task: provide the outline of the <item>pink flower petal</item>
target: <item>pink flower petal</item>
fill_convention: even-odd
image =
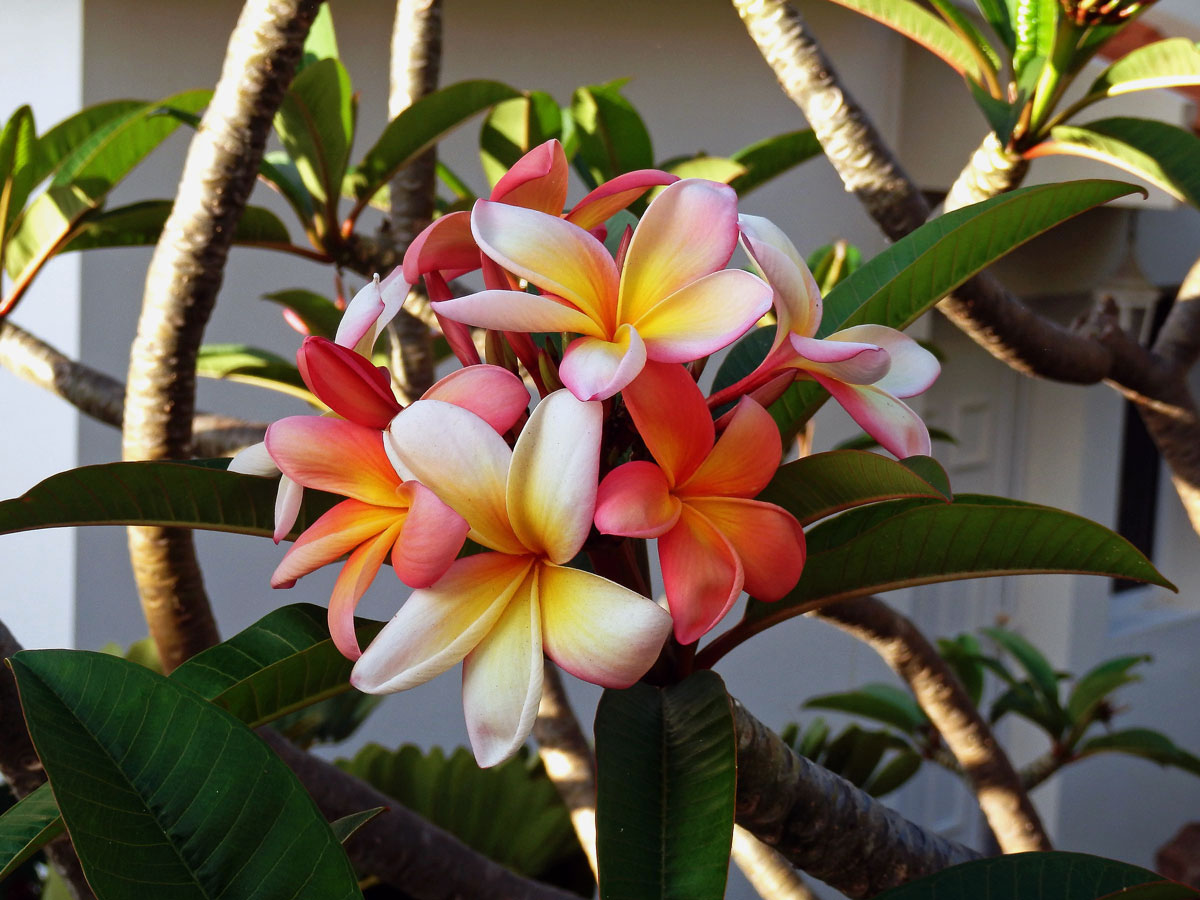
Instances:
[[[674,625],[675,636],[683,644],[693,643],[714,627],[729,610],[740,593],[743,585],[744,573],[740,560],[727,539],[703,516],[684,504],[679,523],[659,539],[658,549],[665,590]]]
[[[755,275],[739,270],[724,270],[695,281],[663,299],[632,322],[645,340],[649,357],[660,362],[686,362],[703,357],[731,344],[748,331],[770,308],[772,294],[769,286]]]
[[[276,544],[280,543],[291,531],[298,517],[302,502],[304,488],[285,475],[281,474],[277,494],[275,508],[275,524],[273,534],[273,539]]]
[[[415,283],[421,276],[434,271],[453,272],[472,271],[480,265],[479,250],[470,229],[470,213],[464,210],[447,214],[435,220],[416,237],[405,254],[403,262],[403,277],[410,283]]]
[[[482,767],[493,766],[512,756],[524,743],[533,727],[541,697],[544,666],[539,607],[537,600],[536,576],[531,576],[512,598],[496,623],[463,661],[463,703],[469,738],[477,763]]]
[[[715,437],[713,422],[702,393],[690,374],[683,366],[675,363],[648,362],[638,377],[621,394],[638,430],[651,454],[663,469],[672,488],[690,477],[712,449]]]
[[[561,144],[553,139],[532,149],[522,156],[496,184],[491,193],[490,200],[531,209],[557,216],[562,213],[566,200],[568,188],[568,164]]]
[[[601,533],[640,538],[657,538],[675,525],[680,515],[680,501],[672,495],[665,475],[658,466],[647,461],[633,461],[618,467],[606,475],[599,485],[594,520],[596,527]]]
[[[887,450],[899,458],[917,455],[930,455],[931,442],[927,427],[917,414],[904,403],[873,385],[850,385],[814,374],[814,378],[820,383],[861,427]]]
[[[463,366],[478,365],[481,361],[473,342],[470,330],[466,325],[446,318],[438,313],[435,307],[434,312],[438,325],[453,353]],[[432,271],[425,276],[427,290],[434,307],[437,302],[453,298],[449,288],[441,274]]]
[[[268,428],[265,442],[268,450],[283,473],[301,485],[332,492],[380,506],[397,506],[395,489],[401,481],[384,451],[383,438],[381,431],[343,420],[316,416],[294,416],[277,421]]]
[[[605,687],[624,688],[633,684],[653,665],[672,626],[670,615],[649,599],[596,575],[571,568],[543,565],[539,571],[538,594],[542,618],[542,639],[546,654],[564,669],[579,678]]]
[[[935,356],[910,337],[894,329],[879,325],[861,325],[849,328],[829,336],[828,340],[860,342],[878,345],[887,352],[891,362],[887,375],[873,383],[875,387],[898,398],[912,397],[928,389],[940,374],[940,365]]]
[[[790,332],[809,338],[817,332],[822,316],[822,304],[819,289],[804,260],[791,242],[781,230],[767,219],[740,214],[738,218],[742,239],[742,244],[761,275],[772,286],[778,325],[773,350],[780,346]]]
[[[619,321],[636,323],[659,301],[701,278],[723,268],[729,260],[737,243],[736,193],[727,186],[700,179],[687,179],[670,185],[650,203],[634,233],[621,275]]]
[[[430,490],[418,482],[410,481],[403,484],[400,490],[408,496],[409,509],[392,554],[392,561],[397,577],[412,588],[427,588],[443,576],[462,548],[469,530],[467,522],[444,503]]]
[[[838,340],[805,338],[792,334],[789,341],[801,359],[790,364],[806,372],[819,373],[829,378],[852,384],[871,384],[879,380],[887,373],[891,362],[887,352],[877,345]]]
[[[534,295],[523,292],[495,290],[481,292],[457,298],[431,303],[433,309],[439,316],[467,324],[496,330],[530,332],[559,331],[601,336],[604,332],[588,315],[547,295]]]
[[[770,602],[781,598],[794,588],[800,577],[805,559],[805,540],[803,530],[791,514],[776,505],[745,499],[710,498],[690,500],[691,507],[706,517],[732,545],[742,564],[745,576],[744,589],[757,599]]]
[[[403,271],[398,266],[381,282],[377,274],[351,301],[344,312],[335,337],[335,343],[343,347],[354,350],[366,356],[370,355],[382,330],[398,313],[408,295],[410,284],[402,279]]]
[[[605,400],[625,388],[641,371],[646,361],[646,348],[638,332],[628,325],[623,325],[616,332],[615,339],[611,341],[598,337],[587,336],[576,339],[566,349],[558,373],[563,384],[580,400]]]
[[[382,430],[402,408],[392,392],[389,372],[360,354],[321,337],[309,337],[304,339],[297,355],[298,367],[305,383],[319,399],[337,414],[358,424]]]
[[[487,422],[497,432],[503,434],[511,429],[528,407],[530,395],[522,381],[509,371],[494,365],[475,365],[458,369],[438,381],[423,395],[422,399],[441,400],[471,411]]]
[[[770,414],[751,398],[743,397],[736,407],[728,425],[713,449],[692,477],[678,487],[679,494],[687,498],[708,495],[746,497],[755,497],[774,476],[782,458],[782,443],[776,423]]]
[[[589,231],[600,226],[618,211],[626,208],[653,187],[672,184],[680,179],[676,176],[660,170],[646,169],[622,174],[602,184],[583,198],[565,218],[569,221]]]
[[[401,691],[423,683],[454,666],[474,648],[492,628],[521,588],[528,592],[527,582],[533,563],[532,559],[497,553],[483,553],[458,560],[434,586],[414,592],[368,647],[353,669],[350,680],[362,692],[380,694]]]
[[[337,560],[356,547],[388,529],[404,515],[404,510],[393,507],[384,508],[352,500],[345,500],[331,508],[307,529],[289,549],[271,577],[271,585],[275,588],[290,588],[301,577],[329,563]]]
[[[402,519],[398,517],[396,521],[383,532],[362,544],[353,551],[343,567],[337,579],[331,596],[328,613],[328,622],[331,636],[337,649],[350,660],[356,660],[362,655],[354,627],[354,612],[358,603],[370,585],[401,531]]]
[[[556,563],[566,563],[578,553],[591,528],[595,506],[603,415],[602,403],[578,401],[568,390],[560,390],[549,395],[536,407],[513,449],[506,494],[508,515],[513,531],[524,546]]]

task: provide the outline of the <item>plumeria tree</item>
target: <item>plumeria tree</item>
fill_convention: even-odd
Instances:
[[[912,585],[1005,573],[1080,572],[1171,585],[1137,550],[1109,530],[1067,512],[1001,498],[954,494],[919,415],[906,403],[938,378],[936,357],[900,330],[1007,252],[1069,218],[1137,189],[1114,181],[1085,181],[1015,190],[940,216],[823,292],[793,242],[741,195],[814,152],[811,135],[782,135],[722,160],[701,155],[658,166],[644,158],[618,85],[583,87],[565,111],[544,95],[483,81],[413,91],[362,161],[349,165],[355,106],[327,17],[312,3],[247,3],[212,101],[154,107],[171,121],[198,125],[180,196],[148,217],[104,216],[101,195],[92,196],[63,235],[26,235],[54,252],[157,239],[124,405],[125,461],[65,472],[0,505],[3,531],[80,524],[126,524],[160,669],[106,653],[20,649],[1,631],[12,674],[0,681],[0,766],[20,800],[0,817],[0,877],[11,875],[44,846],[75,896],[361,897],[562,897],[599,890],[603,897],[722,897],[731,852],[769,896],[802,896],[794,866],[854,897],[968,897],[1002,877],[1014,897],[1197,896],[1133,866],[1054,852],[992,860],[922,828],[801,754],[728,694],[718,672],[723,655],[776,623],[814,610],[884,650],[965,774],[1003,851],[1050,849],[1024,786],[951,666],[874,593]],[[257,357],[257,375],[309,398],[317,410],[260,427],[223,421],[210,459],[192,459],[195,372],[205,359],[199,344],[230,244],[238,239],[373,275],[347,303],[296,293],[276,295],[304,336],[294,364]],[[292,542],[268,579],[282,589],[324,565],[340,566],[327,609],[285,604],[246,630],[221,641],[183,528],[214,529]],[[304,747],[348,734],[372,708],[364,696],[414,689],[460,665],[472,757],[374,748],[334,768]],[[39,139],[20,113],[0,138],[7,198],[61,164],[61,189],[87,179],[62,148],[107,129],[106,112]],[[442,165],[442,179],[457,196],[422,230],[420,210],[433,211],[430,148],[447,129],[483,110],[492,192],[477,199]],[[831,398],[889,455],[847,450],[792,458],[791,438]],[[397,59],[436,68],[438,5],[400,3]],[[311,246],[293,245],[279,220],[245,209],[256,176],[285,195]],[[559,670],[605,688],[590,740],[566,704]],[[411,588],[387,624],[355,617],[357,604],[375,580]],[[389,183],[397,232],[361,233],[358,217]],[[8,298],[13,306],[42,264],[34,253]],[[437,334],[452,372],[434,382],[430,364]],[[81,382],[122,390],[64,359]],[[572,167],[591,189],[570,205]],[[455,816],[464,802],[488,803],[487,816]],[[263,153],[273,122],[285,152]],[[140,129],[146,108],[121,111]]]

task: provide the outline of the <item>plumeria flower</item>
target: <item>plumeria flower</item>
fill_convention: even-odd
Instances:
[[[774,419],[757,402],[743,396],[719,440],[703,395],[684,366],[651,362],[621,395],[655,462],[633,461],[612,470],[599,485],[595,523],[601,533],[657,539],[661,569],[676,638],[686,645],[699,639],[725,615],[743,589],[762,601],[778,600],[798,583],[805,557],[805,536],[795,517],[778,506],[752,499],[767,485],[778,467],[783,449]]]
[[[800,253],[777,226],[762,218],[742,214],[739,219],[743,245],[755,266],[772,287],[778,324],[774,343],[764,362],[740,384],[712,396],[708,402],[713,406],[746,392],[747,385],[759,388],[752,395],[766,404],[779,396],[795,377],[811,377],[829,392],[870,436],[899,458],[930,454],[931,443],[927,427],[917,414],[900,400],[928,390],[941,370],[936,358],[912,339],[897,330],[881,325],[859,325],[816,339],[822,312],[819,290]]]
[[[543,652],[572,674],[605,687],[628,687],[652,666],[671,627],[669,615],[651,600],[603,578],[565,565],[580,551],[590,529],[595,502],[603,415],[601,404],[580,402],[565,391],[556,391],[539,403],[512,450],[485,421],[463,408],[435,400],[418,400],[393,422],[387,432],[387,452],[405,478],[423,483],[470,524],[470,536],[490,551],[458,559],[435,585],[414,592],[357,661],[350,682],[370,694],[399,691],[423,683],[463,660],[463,701],[470,741],[480,766],[501,763],[521,746],[532,728],[542,691]]]
[[[597,238],[573,223],[538,211],[480,200],[471,213],[471,227],[478,246],[501,267],[537,287],[541,295],[509,290],[490,290],[432,304],[440,315],[466,324],[507,331],[575,333],[581,335],[567,347],[558,373],[562,382],[580,400],[608,399],[632,381],[649,359],[661,362],[684,362],[702,358],[741,337],[771,306],[771,288],[749,272],[723,269],[737,244],[736,195],[730,187],[697,178],[673,183],[651,202],[629,243],[620,268]]]

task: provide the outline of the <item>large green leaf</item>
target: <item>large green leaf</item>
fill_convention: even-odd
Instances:
[[[68,252],[110,247],[154,245],[157,241],[172,207],[171,201],[151,200],[111,209],[95,209],[83,215],[75,225],[59,252]],[[286,227],[272,212],[260,207],[248,206],[240,217],[233,242],[244,245],[268,245],[288,244],[290,240]]]
[[[243,344],[215,344],[202,346],[198,354],[196,372],[201,376],[253,384],[275,390],[315,403],[315,398],[308,389],[295,364],[271,352]]]
[[[74,149],[83,144],[86,139],[113,121],[124,119],[128,114],[144,112],[147,102],[143,100],[124,99],[105,102],[86,108],[51,127],[47,132],[38,139],[36,157],[33,164],[32,178],[35,185],[58,170]]]
[[[733,826],[736,773],[736,745],[731,705],[719,675],[701,670],[680,683],[663,689],[642,683],[625,690],[605,690],[598,707],[595,728],[598,772],[597,793],[597,823],[601,897],[605,900],[707,900],[719,900],[724,894]]]
[[[483,171],[492,187],[528,151],[562,134],[562,111],[552,96],[542,91],[531,91],[526,95],[497,103],[485,119],[480,133],[480,155]]]
[[[353,663],[338,651],[330,637],[326,610],[306,603],[278,608],[232,638],[189,659],[172,673],[171,678],[221,707],[253,728],[286,714],[350,690],[349,677]],[[382,627],[382,623],[357,618],[356,629],[361,647],[370,642]]]
[[[898,462],[874,453],[848,450],[827,452],[801,458],[781,466],[758,499],[777,504],[788,510],[805,526],[817,520],[849,508],[876,502],[901,498],[949,499],[949,485],[944,472],[935,461],[927,457],[915,457]]]
[[[776,623],[828,603],[911,586],[986,576],[1043,573],[1089,574],[1125,578],[1174,588],[1135,547],[1109,529],[1076,515],[1047,507],[980,495],[959,495],[951,504],[917,500],[897,500],[854,509],[814,526],[807,534],[808,559],[798,585],[786,596],[775,604],[750,599],[741,623],[703,650],[701,660],[708,664],[741,640]]]
[[[329,214],[336,208],[354,134],[355,107],[349,74],[337,59],[329,57],[312,63],[299,72],[293,81],[274,120],[275,129],[285,149],[296,165],[303,184],[318,206],[324,205]]]
[[[416,101],[388,124],[375,144],[356,167],[349,186],[358,202],[350,215],[354,217],[380,188],[384,186],[396,172],[447,133],[481,111],[499,102],[519,96],[519,91],[496,81],[472,80],[452,84]]]
[[[287,766],[243,724],[182,686],[130,662],[102,653],[49,650],[20,652],[11,661],[32,738],[54,790],[54,794],[90,884],[104,900],[166,895],[183,900],[223,896],[245,898],[361,898],[353,869],[319,810]]]
[[[320,60],[328,58],[339,59],[340,57],[330,5],[326,3],[321,5],[305,39],[300,67],[302,69]]]
[[[1110,65],[1089,88],[1084,98],[1076,104],[1077,108],[1100,99],[1136,91],[1158,88],[1170,88],[1200,84],[1200,47],[1189,39],[1180,37],[1163,40],[1148,44],[1133,50]]]
[[[272,536],[277,483],[275,479],[229,472],[211,466],[172,462],[119,462],[82,467],[51,476],[17,498],[0,502],[0,533],[79,525],[171,525],[268,537]],[[300,515],[288,538],[293,539],[341,498],[306,489]]]
[[[1077,214],[1138,190],[1135,186],[1106,180],[1087,180],[1026,187],[943,215],[915,230],[854,272],[825,297],[819,338],[855,324],[880,324],[899,329],[907,327],[938,300],[1013,249]],[[813,382],[797,382],[770,408],[786,437],[792,435],[828,397],[824,390]]]
[[[1033,84],[1046,61],[1051,58],[1059,13],[1058,0],[1007,0],[1010,10],[1010,17],[1013,27],[1015,43],[1013,51],[1012,66],[1017,84]]]
[[[964,40],[939,18],[911,0],[832,0],[840,5],[865,15],[893,29],[929,50],[965,77],[979,82],[978,62]]]
[[[1162,880],[1160,875],[1125,863],[1077,853],[1049,852],[1012,854],[961,864],[877,895],[876,900],[1096,900],[1123,888]]]
[[[63,824],[49,784],[43,784],[0,815],[0,882],[47,843],[63,832]]]
[[[620,92],[620,82],[582,87],[576,90],[572,98],[571,113],[579,142],[577,162],[595,185],[626,172],[654,167],[654,160],[651,139],[645,124],[636,109]]]
[[[1088,123],[1084,126],[1058,126],[1051,129],[1051,138],[1036,145],[1027,155],[1033,157],[1052,155],[1075,155],[1107,163],[1142,178],[1184,201],[1200,208],[1200,138],[1187,130],[1159,121],[1129,117],[1116,117]]]
[[[744,167],[747,172],[730,181],[730,185],[742,196],[771,179],[820,154],[823,150],[812,129],[805,129],[771,137],[747,146],[731,154],[730,158]]]

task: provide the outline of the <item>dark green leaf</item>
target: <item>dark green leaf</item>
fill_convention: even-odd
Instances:
[[[775,325],[754,328],[730,348],[720,366],[714,378],[712,393],[716,393],[736,383],[751,373],[761,364],[770,348],[776,333]]]
[[[595,727],[598,770],[597,823],[601,895],[606,900],[646,899],[719,900],[724,896],[733,824],[736,771],[736,747],[731,705],[719,675],[701,670],[680,683],[663,689],[640,683],[626,690],[606,690],[599,704]]]
[[[979,653],[979,645],[972,636],[964,634],[954,639],[938,639],[938,652],[953,670],[967,692],[974,706],[978,706],[982,698],[984,683],[983,666],[978,659]]]
[[[562,113],[555,99],[545,92],[531,91],[526,95],[507,100],[495,105],[484,121],[480,137],[480,154],[483,171],[492,187],[527,152],[551,139],[560,137],[562,132]]]
[[[101,653],[47,650],[18,652],[11,660],[32,737],[90,884],[106,900],[169,894],[174,898],[354,898],[361,897],[351,865],[310,797],[284,763],[239,721],[186,689],[135,664]]]
[[[1193,900],[1200,897],[1200,892],[1183,884],[1166,881],[1155,882],[1124,889],[1108,895],[1100,900]]]
[[[283,715],[274,721],[273,727],[295,744],[307,749],[315,744],[339,744],[354,734],[384,699],[381,695],[364,694],[356,691],[346,691]]]
[[[263,299],[276,303],[290,310],[303,321],[310,334],[325,337],[332,340],[336,334],[343,312],[328,298],[309,290],[296,288],[263,295]]]
[[[68,252],[110,247],[155,245],[173,204],[169,201],[145,201],[126,206],[105,210],[96,209],[84,214],[75,225],[60,252]],[[245,209],[235,232],[234,242],[245,245],[264,244],[287,244],[291,240],[285,227],[275,215],[266,209],[251,206]]]
[[[1178,765],[1187,755],[1181,756],[1182,751],[1170,738],[1154,730],[1142,728],[1130,728],[1116,731],[1092,738],[1080,744],[1076,754],[1081,758],[1103,752],[1114,752],[1141,757],[1165,765]],[[1186,764],[1180,767],[1187,768]]]
[[[964,39],[957,34],[939,18],[911,0],[833,0],[838,4],[863,14],[891,28],[929,50],[966,78],[976,81],[980,79],[978,63]]]
[[[771,179],[820,154],[823,150],[811,128],[771,137],[747,146],[730,155],[730,159],[744,167],[747,172],[729,182],[739,196],[743,196]]]
[[[63,832],[63,824],[49,784],[43,784],[0,815],[0,882],[46,844]]]
[[[982,633],[986,635],[1012,655],[1029,676],[1032,683],[1050,709],[1059,710],[1058,687],[1058,676],[1054,669],[1042,653],[1028,641],[1017,633],[998,627],[981,628]]]
[[[343,844],[367,823],[382,813],[386,811],[386,807],[381,806],[342,817],[330,823],[330,827],[338,841]]]
[[[920,755],[912,751],[900,751],[863,785],[863,789],[872,796],[877,798],[882,797],[900,788],[918,773],[923,761]]]
[[[845,779],[860,788],[864,786],[879,765],[888,747],[887,735],[882,732],[874,732],[863,730],[858,730],[848,757],[838,772]]]
[[[1009,687],[992,705],[989,716],[991,723],[998,722],[1005,714],[1014,713],[1041,727],[1053,741],[1058,741],[1063,735],[1066,725],[1061,712],[1050,709],[1044,697],[1028,682],[1018,682]]]
[[[797,753],[815,761],[824,748],[830,732],[827,722],[822,718],[818,717],[811,722],[795,745]]]
[[[1140,680],[1140,676],[1128,673],[1131,668],[1142,663],[1150,661],[1151,657],[1147,655],[1133,655],[1112,659],[1098,665],[1079,679],[1071,693],[1067,705],[1067,713],[1073,722],[1082,723],[1090,718],[1096,709],[1105,698],[1122,685]]]
[[[269,537],[273,534],[274,509],[278,483],[276,479],[231,473],[218,468],[175,462],[119,462],[82,467],[51,476],[19,497],[0,502],[0,534],[41,528],[86,525],[171,525]],[[300,514],[288,539],[293,539],[341,498],[313,490],[306,490]]]
[[[275,118],[275,128],[285,149],[296,165],[303,184],[317,205],[333,211],[340,193],[354,132],[354,107],[352,87],[348,73],[337,59],[325,58],[312,63],[299,72],[293,81]]]
[[[577,88],[572,99],[571,113],[579,139],[578,162],[583,165],[594,183],[598,184],[626,172],[653,167],[654,159],[650,135],[639,114],[629,101],[621,95],[618,83]]]
[[[811,698],[805,702],[804,707],[834,710],[864,717],[895,727],[908,734],[912,734],[929,724],[927,718],[909,693],[885,684],[870,684],[853,691],[823,695]]]

